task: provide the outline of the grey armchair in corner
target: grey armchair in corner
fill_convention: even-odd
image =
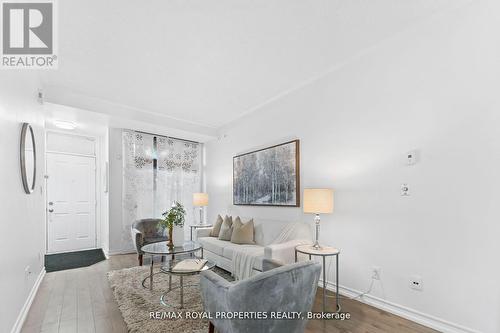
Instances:
[[[300,312],[304,314],[312,309],[316,293],[321,267],[318,263],[308,261],[288,265],[272,269],[236,283],[231,283],[210,270],[201,273],[200,283],[205,311],[212,313],[219,312],[289,312]],[[232,320],[222,319],[214,317],[210,322],[209,332],[214,332],[214,328],[220,333],[246,332],[251,333],[269,332],[280,333],[296,333],[303,332],[307,323],[306,319],[288,320],[269,319],[263,320]],[[268,268],[276,267],[275,263],[267,263]]]
[[[142,246],[151,243],[162,241],[167,241],[168,237],[163,235],[163,232],[161,228],[158,228],[158,223],[162,219],[141,219],[133,223],[131,227],[131,234],[134,245],[138,254],[139,265],[142,266],[143,262],[143,253],[141,250]]]

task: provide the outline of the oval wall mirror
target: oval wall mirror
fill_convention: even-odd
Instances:
[[[21,132],[20,147],[20,163],[22,180],[24,189],[27,194],[29,194],[33,192],[35,188],[36,174],[36,149],[34,133],[32,127],[29,123],[23,123]]]

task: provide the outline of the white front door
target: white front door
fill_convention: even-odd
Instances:
[[[96,247],[96,195],[95,191],[96,185],[95,158],[91,157],[54,153],[47,153],[47,181],[48,253],[65,252],[94,248]]]

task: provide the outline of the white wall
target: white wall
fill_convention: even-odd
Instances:
[[[128,247],[124,248],[121,241],[122,237],[122,183],[123,175],[122,152],[122,129],[114,128],[110,128],[109,133],[109,207],[109,253],[111,254],[133,252],[133,243]]]
[[[36,72],[30,71],[13,71],[3,70],[0,74],[0,157],[0,200],[2,231],[2,239],[0,245],[0,298],[3,304],[0,311],[0,332],[9,332],[13,327],[36,281],[43,269],[43,260],[45,240],[45,224],[44,185],[44,120],[41,106],[36,102],[36,95],[39,82]],[[28,195],[24,192],[20,175],[19,158],[19,141],[22,122],[28,122],[32,124],[36,138],[37,160],[36,188],[32,194]],[[27,275],[24,271],[29,267]]]
[[[110,180],[109,165],[109,127],[104,136],[104,142],[101,146],[101,153],[103,157],[102,164],[101,172],[102,172],[101,176],[103,187],[102,191],[105,202],[102,207],[101,212],[101,245],[105,254],[109,253],[109,227],[110,224],[109,219],[109,184]]]
[[[312,221],[312,216],[302,214],[301,208],[257,208],[232,206],[232,155],[296,138],[301,139],[301,180],[303,187],[331,187],[335,189],[335,213],[322,218],[321,243],[341,248],[340,285],[363,292],[369,286],[372,266],[381,266],[382,280],[374,285],[373,296],[437,318],[436,325],[443,321],[454,323],[440,328],[458,330],[453,324],[484,332],[500,332],[500,294],[497,282],[499,274],[498,255],[500,248],[498,237],[500,231],[497,189],[500,183],[500,122],[498,90],[500,78],[498,62],[500,54],[496,8],[483,1],[476,1],[463,8],[441,14],[380,44],[362,56],[346,62],[345,66],[302,88],[272,102],[221,131],[222,139],[207,143],[207,189],[210,196],[209,217],[212,221],[219,212],[275,219]],[[415,273],[424,278],[424,290],[420,292],[409,289],[409,277]],[[420,151],[420,162],[413,166],[405,166],[405,153],[413,148]],[[409,183],[411,197],[400,197],[401,183]],[[334,271],[329,270],[329,281],[333,281]]]

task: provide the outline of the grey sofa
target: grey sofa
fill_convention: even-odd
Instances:
[[[212,271],[205,271],[201,273],[200,282],[204,307],[207,312],[214,314],[218,312],[264,312],[268,314],[267,319],[263,320],[248,319],[236,320],[223,319],[214,317],[210,323],[209,332],[213,332],[214,328],[220,333],[246,332],[251,333],[269,332],[280,333],[296,333],[303,332],[306,324],[306,319],[270,319],[271,312],[300,312],[304,315],[311,310],[315,299],[316,291],[321,269],[320,265],[312,261],[306,261],[275,268],[234,284],[227,281]],[[273,263],[264,263],[265,268],[273,268]]]
[[[139,265],[143,265],[143,252],[141,251],[141,247],[147,244],[162,241],[167,241],[168,237],[163,235],[163,230],[160,228],[158,228],[158,222],[162,221],[159,219],[141,219],[133,223],[131,227],[131,234],[134,245],[138,254]]]

